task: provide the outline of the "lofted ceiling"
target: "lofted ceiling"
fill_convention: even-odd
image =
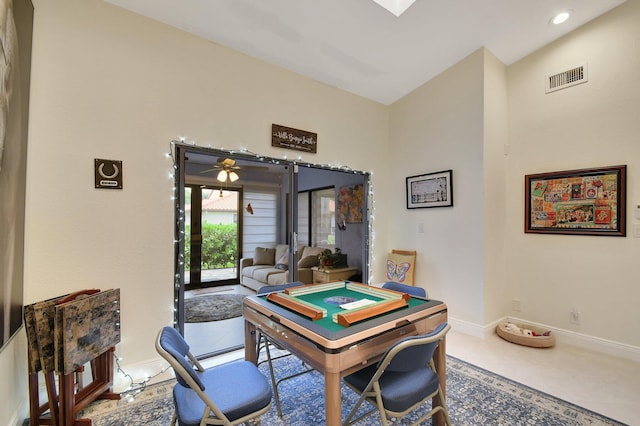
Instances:
[[[373,0],[103,0],[116,5],[332,86],[387,105],[392,103],[483,46],[509,65],[624,2],[624,0],[417,0],[398,17]],[[571,18],[561,25],[554,25],[549,22],[556,13],[571,10]],[[406,3],[406,0],[388,0],[387,3]]]

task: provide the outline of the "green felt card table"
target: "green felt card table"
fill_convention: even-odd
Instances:
[[[299,294],[294,291],[289,295],[277,294],[288,299],[294,299],[302,305],[322,311],[322,318],[313,319],[313,314],[300,313],[295,306],[285,306],[269,299],[274,297],[266,294],[245,297],[243,304],[243,314],[245,322],[245,359],[257,363],[256,343],[257,331],[265,334],[279,345],[292,353],[324,375],[325,381],[325,408],[327,425],[341,425],[341,401],[340,382],[341,378],[378,361],[387,349],[404,336],[428,333],[447,320],[447,305],[441,301],[424,299],[386,290],[371,286],[344,282],[328,284],[313,284],[304,286],[306,290]],[[445,395],[446,346],[443,339],[433,356]],[[341,309],[339,303],[364,299],[371,300],[371,306],[349,310]],[[376,313],[375,308],[390,303],[399,304],[398,298],[406,302],[400,307]],[[336,317],[341,313],[356,314],[355,321],[341,324]],[[369,314],[359,314],[359,310],[368,310]],[[357,320],[363,315],[365,319]],[[436,400],[433,404],[441,404]]]

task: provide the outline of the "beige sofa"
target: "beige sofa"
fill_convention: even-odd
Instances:
[[[268,285],[279,285],[292,281],[289,279],[288,262],[288,245],[282,244],[272,248],[257,247],[253,257],[240,259],[240,283],[243,285],[256,291],[262,287]],[[311,268],[318,265],[318,255],[324,248],[318,247],[300,246],[297,251],[298,269],[298,281],[305,283],[313,283],[313,272]]]

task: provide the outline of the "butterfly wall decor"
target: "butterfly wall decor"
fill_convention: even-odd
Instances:
[[[389,281],[393,281],[409,285],[414,285],[416,254],[415,251],[400,250],[394,249],[388,254],[386,266],[386,279]]]
[[[387,260],[387,279],[391,281],[397,281],[395,282],[405,283],[406,275],[412,265],[408,262],[404,262],[396,264],[393,260]]]

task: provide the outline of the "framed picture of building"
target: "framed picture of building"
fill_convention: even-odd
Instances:
[[[406,195],[407,209],[437,207],[453,207],[452,169],[444,171],[413,176],[406,178]]]

